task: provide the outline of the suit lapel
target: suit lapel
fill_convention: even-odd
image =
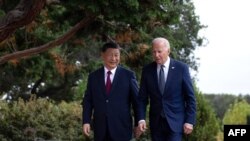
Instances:
[[[159,92],[160,94],[160,90],[158,84],[159,79],[158,81],[157,67],[157,63],[155,61],[152,66],[152,70],[150,71],[154,72],[150,74],[152,74],[153,81],[155,85],[155,86]]]
[[[106,90],[105,83],[105,79],[104,72],[105,74],[104,67],[102,67],[99,72],[98,77],[99,82],[98,80],[99,84],[100,83],[101,90],[103,94],[103,96],[107,97],[106,96]]]
[[[169,86],[170,85],[172,80],[173,80],[173,76],[175,76],[173,74],[175,70],[175,65],[173,60],[171,59],[170,58],[170,63],[168,72],[167,79],[165,86],[164,93],[168,91],[167,90]]]

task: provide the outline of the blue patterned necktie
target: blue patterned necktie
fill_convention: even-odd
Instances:
[[[162,94],[164,93],[165,83],[164,69],[164,65],[161,65],[159,73],[159,80],[158,78],[159,82],[158,83],[160,91],[161,91],[161,95]]]

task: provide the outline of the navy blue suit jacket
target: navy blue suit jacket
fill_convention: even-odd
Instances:
[[[148,99],[150,99],[150,109],[149,113],[150,127],[151,130],[158,128],[156,124],[160,117],[161,111],[163,110],[170,127],[173,132],[183,132],[183,124],[186,123],[194,124],[195,122],[196,108],[196,104],[193,87],[192,85],[192,81],[190,77],[189,70],[187,65],[181,62],[171,59],[170,60],[170,64],[166,83],[165,88],[163,96],[159,89],[158,85],[157,64],[154,62],[144,67],[142,73],[139,95],[140,106],[139,119],[145,119],[146,107],[148,103]]]
[[[129,141],[132,137],[133,125],[133,121],[131,111],[131,107],[133,107],[134,111],[137,116],[136,110],[138,102],[137,98],[138,94],[138,85],[135,76],[133,72],[122,67],[118,66],[113,80],[112,85],[111,91],[109,95],[106,94],[105,90],[104,67],[101,68],[91,73],[88,78],[88,82],[87,87],[83,101],[83,123],[91,123],[93,113],[93,119],[94,135],[95,141],[99,141],[105,136],[107,124],[108,125],[110,134],[112,139],[122,141]],[[139,120],[134,119],[136,124]]]

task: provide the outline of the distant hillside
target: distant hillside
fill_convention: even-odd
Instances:
[[[250,105],[250,95],[238,95],[238,96],[230,94],[204,94],[205,99],[209,102],[215,111],[216,114],[219,119],[223,119],[224,115],[226,111],[233,102],[238,99],[245,99]]]

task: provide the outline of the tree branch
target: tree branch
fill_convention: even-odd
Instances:
[[[19,59],[24,57],[29,56],[35,55],[45,51],[51,48],[53,48],[65,42],[73,36],[77,31],[85,26],[89,25],[92,21],[94,21],[96,16],[92,15],[88,15],[87,17],[82,20],[78,23],[66,33],[58,38],[43,45],[29,49],[21,51],[13,52],[15,53],[5,55],[1,57],[0,58],[0,65],[10,60],[15,59]]]
[[[0,20],[0,42],[1,42],[7,38],[18,28],[26,25],[33,21],[36,15],[39,14],[43,7],[44,7],[46,0],[21,0],[18,5],[14,9],[10,11],[1,19]]]

